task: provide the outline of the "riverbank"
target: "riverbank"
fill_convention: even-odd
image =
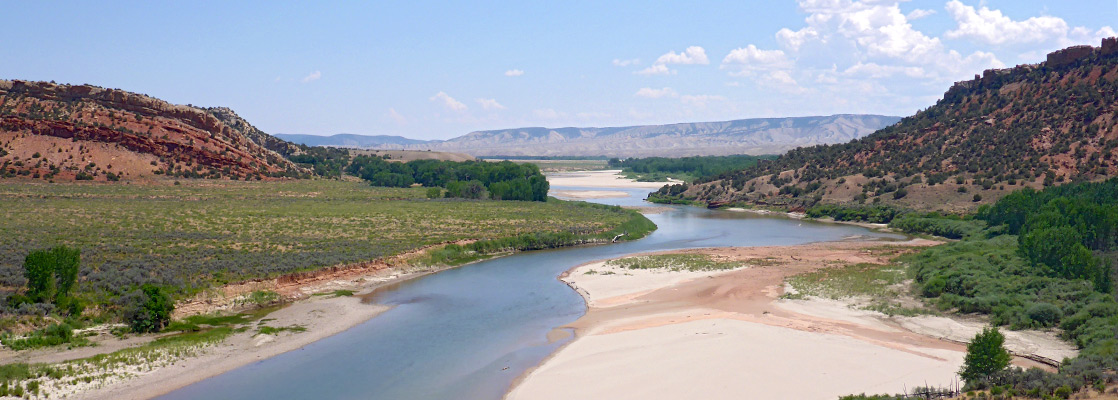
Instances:
[[[620,175],[621,170],[599,170],[595,171],[587,171],[547,174],[548,182],[553,186],[597,188],[638,188],[657,189],[670,182],[640,182]]]
[[[0,349],[0,362],[6,365],[17,363],[28,364],[32,373],[19,384],[35,385],[42,396],[90,398],[146,398],[165,393],[248,364],[296,349],[354,327],[378,315],[388,308],[366,304],[348,294],[370,292],[383,285],[410,279],[477,261],[515,253],[505,247],[520,248],[519,236],[481,240],[461,240],[420,248],[387,258],[235,283],[207,290],[177,304],[174,319],[193,325],[187,317],[206,315],[205,319],[242,319],[237,313],[255,314],[252,318],[232,323],[200,323],[195,328],[178,328],[187,333],[171,332],[153,335],[128,335],[123,340],[110,333],[112,326],[104,325],[87,329],[97,346],[71,349],[53,348],[18,352]],[[543,238],[551,241],[531,244],[540,247],[553,242],[558,246],[608,242],[624,231],[636,238],[645,235],[639,220],[648,221],[637,213],[627,211],[629,220],[620,222],[609,232],[570,237],[559,235]],[[255,311],[259,306],[278,300],[287,304],[270,313]],[[483,255],[473,254],[472,245],[491,242],[495,247],[479,250]],[[578,205],[581,212],[609,207]],[[67,371],[57,378],[57,370]]]
[[[327,298],[322,297],[298,301],[268,315],[267,325],[277,327],[297,326],[306,330],[301,332],[282,331],[275,334],[264,334],[252,329],[234,334],[218,344],[201,349],[200,355],[182,359],[145,371],[132,369],[118,372],[131,372],[135,374],[129,377],[109,377],[84,391],[76,392],[80,398],[97,399],[141,399],[155,397],[203,380],[261,360],[301,348],[309,344],[349,329],[387,311],[389,307],[363,303],[359,297],[341,297]]]
[[[777,211],[762,209],[754,209],[737,207],[725,208],[726,211],[751,213],[761,215],[780,215],[795,219],[803,219],[807,218],[806,213]],[[862,227],[875,230],[889,232],[888,224],[864,222],[858,221],[838,221],[831,217],[812,219],[823,222],[842,224]]]
[[[782,299],[787,278],[833,266],[866,263],[885,263],[892,255],[881,242],[834,242],[793,246],[689,250],[675,253],[705,255],[724,261],[739,261],[742,267],[726,271],[631,270],[601,262],[578,266],[560,277],[583,296],[589,305],[586,315],[568,326],[576,331],[576,339],[528,374],[509,392],[508,399],[612,398],[617,399],[728,398],[762,398],[833,399],[844,394],[868,392],[896,392],[919,385],[953,386],[966,347],[953,338],[969,338],[982,324],[961,322],[941,317],[890,317],[871,311],[851,309],[849,303],[817,299],[798,300]],[[1007,345],[1018,353],[1058,357],[1075,351],[1049,334],[1016,335]],[[919,239],[887,246],[921,247],[940,243]],[[1017,357],[1015,365],[1045,367],[1033,361]],[[953,337],[940,339],[936,329]]]

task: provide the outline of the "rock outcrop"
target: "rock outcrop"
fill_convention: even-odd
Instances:
[[[175,105],[146,95],[88,85],[65,85],[14,80],[0,82],[0,138],[8,138],[0,156],[0,177],[23,176],[47,179],[78,179],[111,180],[160,175],[191,177],[250,179],[297,175],[303,172],[283,156],[298,147],[260,131],[226,108],[205,109],[187,105]],[[112,152],[111,161],[132,154],[153,160],[144,168],[109,170],[111,164],[103,168],[93,160],[104,159],[91,151]],[[142,164],[119,159],[115,166]]]

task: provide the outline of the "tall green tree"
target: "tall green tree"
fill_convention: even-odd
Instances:
[[[992,374],[1003,370],[1008,367],[1011,356],[1004,346],[1004,337],[996,327],[988,327],[976,335],[968,345],[963,367],[959,372],[960,376],[969,383],[988,378]]]
[[[31,301],[41,303],[53,303],[68,297],[77,280],[80,264],[80,250],[69,248],[65,246],[59,246],[49,249],[32,251],[25,258],[24,266],[28,289],[27,296]]]

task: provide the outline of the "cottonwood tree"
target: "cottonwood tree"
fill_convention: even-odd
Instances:
[[[1004,370],[1009,364],[1011,356],[1004,346],[1004,337],[996,327],[988,327],[976,335],[968,345],[963,367],[958,373],[968,384],[986,379],[994,373]]]

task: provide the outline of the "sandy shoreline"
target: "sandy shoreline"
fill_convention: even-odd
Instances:
[[[206,379],[258,361],[301,348],[311,343],[339,333],[366,321],[389,309],[389,307],[362,303],[359,297],[335,297],[337,298],[302,300],[268,315],[270,326],[286,326],[297,325],[305,327],[307,331],[299,333],[282,332],[277,335],[256,334],[251,330],[233,335],[221,343],[205,349],[202,356],[187,358],[138,376],[118,381],[105,381],[97,388],[79,394],[80,398],[99,399],[144,399],[159,396]]]
[[[196,348],[196,353],[184,356],[172,356],[140,365],[127,365],[109,369],[109,374],[88,383],[70,384],[59,388],[45,383],[43,392],[55,397],[90,399],[145,399],[159,396],[246,365],[301,348],[316,341],[332,336],[365,322],[390,309],[386,306],[362,302],[364,295],[384,286],[413,279],[454,267],[410,269],[404,263],[393,267],[379,261],[357,268],[308,275],[304,280],[268,289],[282,289],[288,299],[295,293],[298,298],[266,316],[243,332],[233,334],[218,344]],[[102,345],[68,350],[49,349],[24,352],[2,351],[0,355],[3,363],[56,363],[85,358],[147,343],[166,334],[133,336],[123,340],[112,338],[101,341]],[[258,334],[256,328],[258,323],[273,327],[299,326],[306,330],[300,332],[285,331],[274,335]],[[198,311],[235,311],[229,303],[189,302]],[[354,296],[312,296],[313,293],[330,293],[336,290],[351,290]],[[222,288],[227,294],[241,292],[241,286],[253,286],[257,284],[240,284]],[[389,264],[396,264],[414,255],[409,253],[389,260]]]
[[[890,318],[875,312],[850,309],[845,303],[823,300],[781,300],[785,278],[839,262],[884,262],[867,250],[880,242],[833,242],[799,246],[687,250],[743,262],[744,267],[728,271],[678,273],[661,270],[628,270],[598,262],[575,267],[560,277],[588,300],[588,314],[567,327],[576,330],[576,338],[522,378],[506,397],[510,399],[609,398],[613,399],[734,398],[762,398],[831,399],[850,393],[893,393],[922,384],[952,385],[966,348],[953,338],[969,339],[983,325],[940,317]],[[1007,346],[1014,351],[1053,357],[1075,353],[1072,347],[1045,333],[1007,332]],[[919,239],[904,243],[909,246],[924,246],[938,243]],[[1029,360],[1015,359],[1017,365],[1042,366]]]
[[[547,175],[547,179],[552,186],[573,187],[606,188],[637,188],[658,189],[666,184],[679,182],[639,182],[635,180],[626,178],[620,175],[621,170],[598,170],[596,171],[588,171],[557,173]]]

